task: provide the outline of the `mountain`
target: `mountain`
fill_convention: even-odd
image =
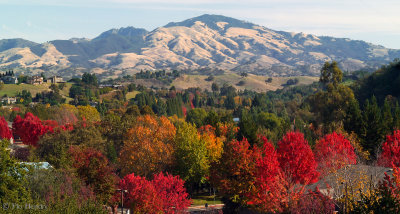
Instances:
[[[137,72],[142,69],[184,69],[195,70],[207,68],[212,70],[217,69],[247,72],[272,76],[318,75],[321,65],[326,61],[337,60],[343,70],[350,71],[361,69],[375,69],[381,65],[400,57],[400,50],[389,49],[382,46],[371,44],[363,41],[306,34],[302,33],[292,33],[274,30],[248,22],[218,15],[203,15],[180,22],[173,22],[149,32],[144,29],[131,27],[109,30],[92,39],[82,39],[56,40],[41,44],[35,43],[20,39],[6,40],[0,40],[0,67],[7,67],[52,70],[61,70],[65,73],[69,69],[72,73],[77,70],[94,70],[105,75],[120,75]]]

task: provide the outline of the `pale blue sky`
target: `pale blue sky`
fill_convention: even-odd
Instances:
[[[143,28],[150,30],[164,25],[172,21],[180,21],[204,14],[218,14],[252,22],[272,29],[293,32],[300,32],[363,40],[391,48],[400,48],[400,0],[245,0],[241,1],[227,0],[67,0],[63,1],[55,0],[0,0],[0,39],[9,38],[23,38],[37,42],[43,42],[58,39],[68,39],[74,37],[94,38],[102,32],[110,29],[130,26]]]

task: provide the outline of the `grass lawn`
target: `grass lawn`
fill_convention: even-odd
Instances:
[[[272,77],[272,82],[268,83],[264,82],[270,77],[250,74],[249,73],[247,77],[243,77],[236,73],[227,71],[222,75],[215,75],[213,81],[207,81],[208,76],[204,75],[190,75],[186,74],[174,80],[171,85],[172,85],[179,89],[186,89],[192,87],[198,87],[203,89],[211,90],[211,86],[213,82],[217,83],[221,87],[225,82],[239,90],[246,90],[244,89],[260,92],[270,91],[274,91],[283,87],[282,85],[286,83],[290,79],[297,78],[299,81],[297,85],[307,85],[319,80],[319,77],[304,76],[286,77]],[[237,84],[242,81],[242,84]]]
[[[22,90],[26,90],[31,92],[33,98],[37,93],[40,93],[49,90],[49,88],[51,84],[45,83],[40,85],[22,84],[17,85],[15,84],[4,84],[4,88],[0,90],[0,97],[6,95],[10,97],[17,96],[18,92],[22,92]],[[61,92],[59,93],[65,97],[68,97],[69,93],[69,89],[70,89],[72,84],[70,83],[66,83],[66,85],[63,90],[59,91]]]
[[[126,95],[126,99],[129,100],[136,97],[136,95],[140,93],[139,91],[131,91],[133,92],[128,92]]]
[[[27,84],[18,84],[20,85],[12,84],[4,84],[3,90],[2,88],[0,91],[0,95],[1,97],[5,95],[9,96],[10,97],[16,96],[18,93],[18,92],[22,92],[22,90],[26,90],[31,92],[33,98],[37,93],[39,93],[43,91],[49,90],[49,88],[50,84],[33,85]]]
[[[205,203],[208,203],[208,205],[221,204],[222,204],[221,199],[221,197],[217,196],[216,197],[214,202],[214,196],[204,195],[199,195],[197,196],[193,196],[192,199],[192,206],[198,206],[205,205]]]

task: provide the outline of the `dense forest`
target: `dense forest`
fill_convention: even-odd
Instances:
[[[0,133],[2,140],[0,144],[0,203],[9,206],[13,213],[26,213],[26,209],[17,206],[28,204],[38,206],[28,212],[35,213],[106,213],[121,205],[121,194],[124,194],[124,205],[134,213],[180,213],[187,209],[199,195],[211,194],[224,204],[223,212],[236,213],[249,210],[261,213],[331,213],[335,210],[345,213],[400,213],[400,130],[400,61],[396,60],[371,74],[363,75],[343,74],[336,62],[326,62],[322,68],[319,82],[300,86],[290,84],[282,89],[260,93],[252,91],[239,91],[229,84],[220,85],[213,83],[210,91],[197,88],[178,90],[174,87],[159,89],[153,89],[131,83],[126,83],[116,88],[111,85],[102,85],[94,74],[85,73],[82,77],[70,79],[69,97],[63,97],[59,92],[66,87],[66,83],[52,84],[49,89],[34,96],[28,91],[18,92],[16,104],[3,106],[0,110]],[[153,73],[140,71],[135,78],[157,78],[167,82],[172,78],[179,76],[179,72],[158,71]],[[336,186],[326,193],[319,184],[327,179]],[[387,170],[379,177],[368,174],[366,168]],[[10,139],[22,141],[22,147],[10,143]],[[128,93],[136,93],[133,98],[127,98]],[[50,166],[39,165],[46,161]],[[11,129],[7,121],[12,122]]]

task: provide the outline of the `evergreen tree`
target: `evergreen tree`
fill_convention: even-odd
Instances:
[[[393,130],[393,121],[392,112],[392,108],[390,104],[388,99],[385,99],[384,104],[382,111],[382,118],[383,130],[383,134],[388,134],[392,132]]]
[[[398,102],[396,102],[396,105],[394,110],[393,121],[393,125],[392,125],[394,129],[400,129],[400,107]]]
[[[378,147],[383,139],[383,129],[381,113],[380,109],[378,106],[375,96],[371,97],[371,102],[369,102],[369,100],[366,101],[364,113],[364,125],[363,130],[364,134],[362,142],[363,148],[370,152],[371,156],[371,157],[375,157],[377,151],[376,151]]]
[[[356,133],[359,137],[362,136],[363,136],[363,120],[362,113],[360,109],[358,101],[356,99],[352,99],[349,104],[349,105],[345,121],[344,122],[344,127],[347,132],[352,132]]]
[[[239,131],[238,133],[241,138],[247,138],[248,141],[252,144],[256,143],[257,139],[257,132],[258,128],[256,123],[255,122],[254,123],[255,119],[251,113],[246,111],[247,110],[243,110],[241,116],[239,124]]]

